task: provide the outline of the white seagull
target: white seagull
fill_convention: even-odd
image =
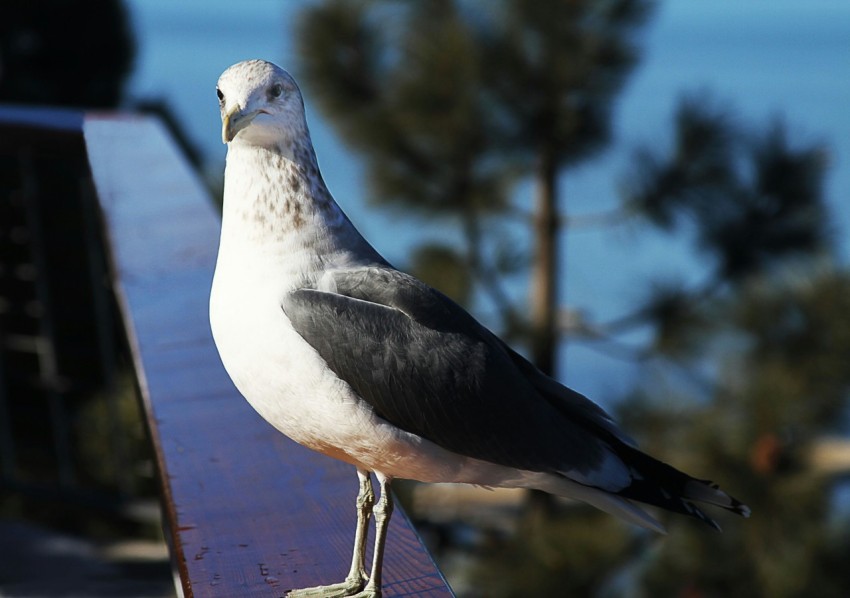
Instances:
[[[356,230],[323,183],[306,122],[303,100],[296,82],[286,71],[264,60],[249,60],[226,69],[217,83],[224,143],[228,144],[221,238],[210,302],[212,331],[225,368],[249,403],[275,428],[305,446],[354,465],[359,479],[356,532],[350,572],[342,583],[290,592],[289,596],[381,596],[381,568],[388,521],[393,507],[390,483],[395,478],[536,489],[583,501],[649,529],[663,532],[662,526],[633,501],[693,516],[716,528],[717,524],[691,502],[704,502],[747,516],[749,509],[711,483],[693,478],[639,451],[606,412],[588,399],[543,374],[451,300],[415,278],[393,268]],[[367,523],[374,512],[376,536],[370,576],[365,567]],[[377,504],[369,473],[381,484]]]

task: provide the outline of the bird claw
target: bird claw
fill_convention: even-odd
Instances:
[[[368,598],[369,597],[380,598],[380,595],[376,595],[369,593],[361,592],[365,585],[365,580],[359,579],[347,579],[344,581],[336,584],[300,589],[295,589],[291,590],[286,593],[286,598],[323,598],[356,597]]]

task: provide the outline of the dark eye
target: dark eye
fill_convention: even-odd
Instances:
[[[269,90],[269,96],[273,99],[278,98],[282,95],[283,89],[281,84],[275,83]]]
[[[217,97],[218,97],[220,103],[224,104],[224,95],[222,91],[218,88],[216,88]]]

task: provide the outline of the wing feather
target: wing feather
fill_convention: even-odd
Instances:
[[[330,368],[382,417],[398,427],[460,454],[514,467],[565,475],[579,482],[615,491],[631,482],[628,470],[606,441],[594,433],[600,425],[592,419],[607,418],[602,410],[580,395],[570,398],[577,404],[586,401],[584,408],[558,408],[529,380],[525,368],[531,367],[451,300],[408,275],[387,268],[364,268],[351,271],[331,271],[318,286],[330,290],[300,289],[285,296],[282,307],[295,329],[322,357]]]
[[[564,476],[582,486],[616,494],[619,498],[648,503],[691,516],[717,528],[717,524],[690,501],[707,502],[747,516],[750,509],[710,483],[696,479],[639,451],[600,406],[542,373],[445,296],[412,277],[386,266],[328,271],[314,288],[299,289],[283,297],[282,308],[297,332],[321,355],[331,369],[385,420],[456,453],[516,468]]]

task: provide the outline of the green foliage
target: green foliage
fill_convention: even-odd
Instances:
[[[444,245],[431,244],[420,246],[413,254],[410,266],[410,270],[419,278],[428,284],[440,290],[458,303],[465,303],[469,301],[472,288],[472,282],[468,276],[467,266],[462,257],[452,248]]]
[[[729,110],[693,95],[681,102],[674,120],[675,140],[667,155],[647,148],[640,149],[635,156],[633,173],[626,186],[626,203],[658,225],[669,229],[684,218],[695,225],[698,245],[717,262],[717,277],[725,280],[736,281],[769,268],[785,259],[828,249],[827,220],[823,205],[822,181],[827,168],[826,151],[818,144],[794,148],[788,140],[785,124],[778,120],[764,133],[750,133],[730,119]]]
[[[647,595],[681,595],[690,591],[709,596],[839,596],[850,587],[845,573],[825,571],[821,564],[824,558],[834,559],[846,549],[846,540],[834,532],[835,520],[831,512],[831,489],[836,481],[818,469],[809,457],[824,433],[837,433],[846,423],[847,398],[850,394],[850,374],[845,366],[850,348],[850,325],[843,316],[850,307],[850,275],[840,270],[825,269],[787,280],[761,278],[716,301],[714,308],[719,323],[700,334],[704,359],[724,365],[709,396],[696,399],[687,385],[668,383],[669,400],[660,400],[658,384],[648,383],[643,390],[619,406],[619,415],[626,428],[636,432],[643,447],[687,471],[712,473],[752,507],[754,516],[748,522],[727,521],[723,535],[707,535],[683,522],[670,522],[674,529],[641,578]],[[846,528],[850,521],[838,524]]]
[[[497,155],[481,160],[489,151],[489,111],[482,98],[477,53],[471,31],[452,2],[393,3],[333,2],[320,5],[305,12],[298,30],[304,76],[323,110],[336,122],[347,141],[367,156],[368,174],[376,202],[398,202],[417,210],[442,212],[466,208],[499,209],[507,200],[504,184],[509,173]]]
[[[532,3],[515,0],[498,2],[465,2],[442,0],[408,3],[389,0],[381,2],[347,2],[331,0],[307,9],[297,29],[304,77],[321,106],[351,145],[365,153],[375,200],[400,202],[410,207],[435,211],[500,210],[508,206],[508,186],[518,174],[532,169],[541,151],[552,152],[558,164],[567,164],[587,157],[607,142],[611,101],[636,61],[632,37],[649,4],[639,1]]]
[[[551,152],[559,165],[566,166],[590,157],[608,142],[610,134],[610,113],[613,99],[636,63],[637,55],[633,38],[648,12],[650,4],[640,1],[556,2],[530,2],[512,0],[501,4],[502,14],[481,35],[486,79],[500,108],[506,134],[505,144],[526,155],[533,162],[543,152]]]
[[[75,415],[73,436],[77,447],[76,456],[80,464],[79,471],[84,485],[117,495],[152,496],[156,494],[150,440],[145,430],[133,373],[122,368],[117,373],[111,386],[88,397]]]
[[[611,583],[612,574],[625,564],[630,557],[630,552],[640,546],[641,542],[632,538],[626,525],[590,507],[571,505],[547,513],[531,510],[521,516],[515,536],[491,538],[484,548],[478,563],[469,573],[470,583],[474,588],[463,595],[493,598],[518,598],[530,596],[590,596],[599,588]]]
[[[728,307],[719,300],[725,294],[728,301],[740,301],[744,288],[750,288],[757,281],[769,288],[793,267],[804,268],[814,260],[829,254],[832,244],[829,219],[824,202],[822,185],[828,163],[826,149],[819,143],[791,144],[783,121],[777,120],[763,131],[753,131],[732,117],[730,108],[703,96],[689,95],[681,101],[674,118],[671,147],[665,149],[638,148],[630,175],[625,179],[623,201],[629,212],[641,216],[662,230],[687,230],[702,253],[716,264],[713,271],[699,289],[657,281],[644,304],[632,315],[614,323],[611,332],[619,332],[641,322],[649,322],[654,328],[653,350],[677,359],[698,357],[701,338],[729,318]]]
[[[850,322],[842,315],[850,312],[850,274],[828,271],[805,275],[789,284],[780,286],[754,285],[735,307],[734,323],[749,336],[750,346],[745,365],[752,378],[778,381],[773,393],[785,398],[787,403],[795,409],[786,422],[804,430],[820,431],[840,427],[850,385],[850,371],[845,365],[850,362]]]

